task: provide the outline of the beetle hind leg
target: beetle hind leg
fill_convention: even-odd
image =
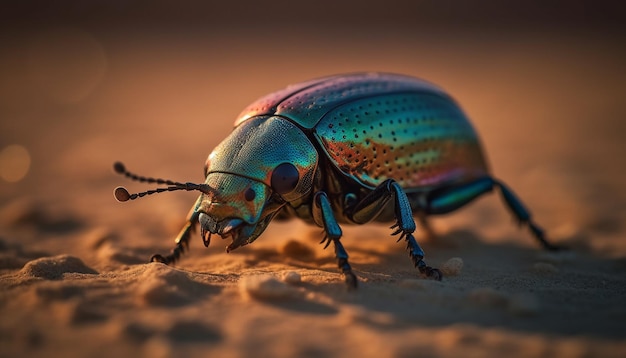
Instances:
[[[545,238],[544,230],[540,227],[532,220],[532,216],[531,214],[513,192],[513,191],[500,181],[494,180],[494,185],[497,186],[500,190],[501,195],[506,204],[521,225],[527,225],[534,236],[545,249],[551,251],[557,251],[565,248],[551,243]]]

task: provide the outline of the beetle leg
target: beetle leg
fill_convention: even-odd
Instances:
[[[350,220],[357,224],[364,224],[376,218],[384,209],[393,195],[390,186],[393,180],[389,179],[379,185],[361,200],[355,203],[351,200],[346,200],[346,206],[345,211]]]
[[[502,197],[506,204],[518,221],[522,224],[528,225],[533,235],[542,245],[545,249],[554,251],[563,248],[552,244],[546,240],[543,230],[533,221],[530,213],[512,191],[503,183],[490,177],[485,177],[469,183],[453,187],[449,187],[435,191],[429,194],[426,200],[426,206],[423,210],[428,214],[441,214],[450,212],[457,209],[483,194],[492,190],[494,186],[499,188]]]
[[[440,270],[431,267],[426,264],[423,259],[425,255],[423,251],[415,239],[413,233],[416,228],[408,198],[400,186],[394,180],[390,185],[391,189],[395,196],[395,211],[397,221],[395,225],[399,228],[393,233],[394,235],[401,234],[399,240],[403,238],[407,241],[407,248],[409,251],[409,256],[413,262],[414,266],[419,269],[420,273],[431,279],[437,280],[441,280],[443,276]]]
[[[385,207],[390,200],[394,197],[396,222],[391,228],[397,228],[391,235],[396,235],[400,234],[398,241],[405,239],[409,256],[413,262],[415,267],[423,274],[429,278],[441,281],[442,275],[438,269],[429,266],[423,261],[424,253],[423,251],[413,236],[416,227],[410,203],[407,196],[398,183],[389,178],[378,186],[364,198],[351,208],[347,208],[348,217],[356,223],[365,223],[375,218]]]
[[[499,187],[502,197],[509,208],[520,223],[528,225],[533,235],[541,244],[546,249],[552,251],[563,249],[563,247],[550,243],[545,237],[544,230],[537,225],[532,219],[532,215],[531,214],[513,192],[502,182],[494,180],[494,184]]]
[[[348,261],[348,255],[340,240],[342,235],[342,231],[337,222],[332,211],[331,205],[326,193],[322,192],[317,192],[314,197],[313,215],[315,223],[324,228],[325,236],[321,243],[327,242],[325,248],[329,245],[332,240],[335,250],[335,255],[338,262],[338,266],[342,271],[346,283],[351,290],[357,287],[357,279],[355,275],[352,271],[351,267]]]
[[[465,184],[441,188],[428,193],[422,210],[427,214],[444,214],[456,210],[472,201],[481,195],[492,190],[494,185],[494,180],[489,177],[485,177]]]
[[[175,242],[176,244],[171,253],[165,256],[158,254],[153,255],[150,259],[150,262],[160,262],[168,265],[176,262],[180,257],[189,247],[189,241],[191,234],[195,231],[195,227],[198,222],[199,213],[197,209],[200,203],[202,197],[200,196],[196,202],[196,203],[189,213],[187,218],[187,222],[176,238]]]

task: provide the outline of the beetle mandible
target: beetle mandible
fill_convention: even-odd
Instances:
[[[342,233],[339,223],[364,224],[371,221],[395,221],[393,234],[406,241],[410,259],[423,276],[441,281],[441,271],[425,264],[423,251],[414,237],[415,225],[414,214],[428,231],[426,216],[452,212],[481,195],[497,188],[508,207],[519,222],[527,226],[544,248],[554,250],[558,248],[547,241],[542,230],[532,219],[530,213],[510,189],[490,175],[477,134],[456,102],[436,85],[409,76],[381,73],[356,73],[322,78],[290,86],[261,98],[250,105],[237,118],[233,132],[217,146],[209,156],[204,167],[205,180],[203,184],[184,183],[138,176],[127,171],[120,162],[114,164],[115,171],[135,180],[168,186],[131,195],[123,186],[114,189],[117,201],[125,201],[164,191],[193,190],[201,192],[176,240],[176,246],[168,256],[154,255],[151,260],[167,264],[174,263],[187,247],[190,236],[198,222],[204,245],[208,247],[212,233],[231,240],[227,252],[255,241],[275,217],[296,217],[323,228],[325,234],[321,243],[333,244],[337,261],[348,287],[356,287],[357,279],[348,261],[348,255],[340,240]]]

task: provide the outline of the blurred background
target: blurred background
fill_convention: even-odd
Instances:
[[[618,238],[626,211],[624,204],[626,109],[624,13],[618,1],[419,1],[399,0],[346,2],[322,0],[307,3],[281,0],[263,2],[237,1],[59,1],[3,2],[0,14],[0,205],[6,230],[23,216],[44,209],[54,224],[70,216],[77,227],[106,226],[130,231],[139,218],[158,236],[168,237],[178,229],[159,230],[163,217],[184,217],[196,194],[163,195],[159,200],[123,207],[113,201],[112,189],[121,183],[136,191],[147,189],[114,176],[110,165],[119,159],[137,173],[183,181],[202,181],[201,170],[209,151],[230,132],[235,117],[250,101],[288,84],[336,73],[360,71],[397,72],[424,78],[445,88],[461,104],[479,131],[495,174],[508,182],[532,208],[544,224],[567,236],[578,230],[596,233],[612,243]],[[501,208],[491,210],[489,205],[482,211],[495,215],[494,221],[508,218]],[[28,241],[37,240],[33,235],[19,235],[12,229],[11,236]]]

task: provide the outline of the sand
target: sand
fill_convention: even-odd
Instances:
[[[433,38],[428,35],[406,34],[385,45],[385,52],[371,50],[373,40],[334,36],[331,44],[322,35],[267,43],[262,32],[218,41],[214,38],[101,36],[78,29],[30,33],[3,43],[0,145],[17,144],[26,150],[31,162],[23,179],[0,185],[0,357],[225,356],[317,357],[336,356],[389,357],[623,357],[626,353],[626,197],[624,73],[622,69],[624,54],[617,40],[591,36],[514,36],[507,39],[483,34]],[[175,268],[146,261],[153,253],[167,253],[195,197],[194,193],[168,193],[128,203],[116,203],[112,189],[121,184],[136,192],[148,187],[128,181],[112,172],[113,161],[122,160],[133,172],[183,181],[202,181],[201,170],[208,152],[228,133],[236,114],[257,97],[291,83],[326,74],[374,69],[424,77],[447,88],[469,114],[482,138],[494,173],[518,193],[554,242],[571,248],[566,252],[544,253],[526,230],[518,228],[496,195],[488,195],[458,212],[432,220],[436,237],[429,238],[421,229],[416,233],[430,265],[440,267],[446,276],[440,283],[421,279],[400,244],[396,244],[385,225],[345,227],[343,241],[360,284],[356,292],[345,289],[331,250],[318,245],[321,230],[296,221],[273,223],[256,243],[225,254],[226,243],[215,239],[207,250],[194,235],[189,252]],[[55,40],[82,53],[80,71],[55,50]],[[249,54],[277,53],[287,44],[298,50],[249,60]],[[15,181],[26,159],[20,158],[9,180]]]

